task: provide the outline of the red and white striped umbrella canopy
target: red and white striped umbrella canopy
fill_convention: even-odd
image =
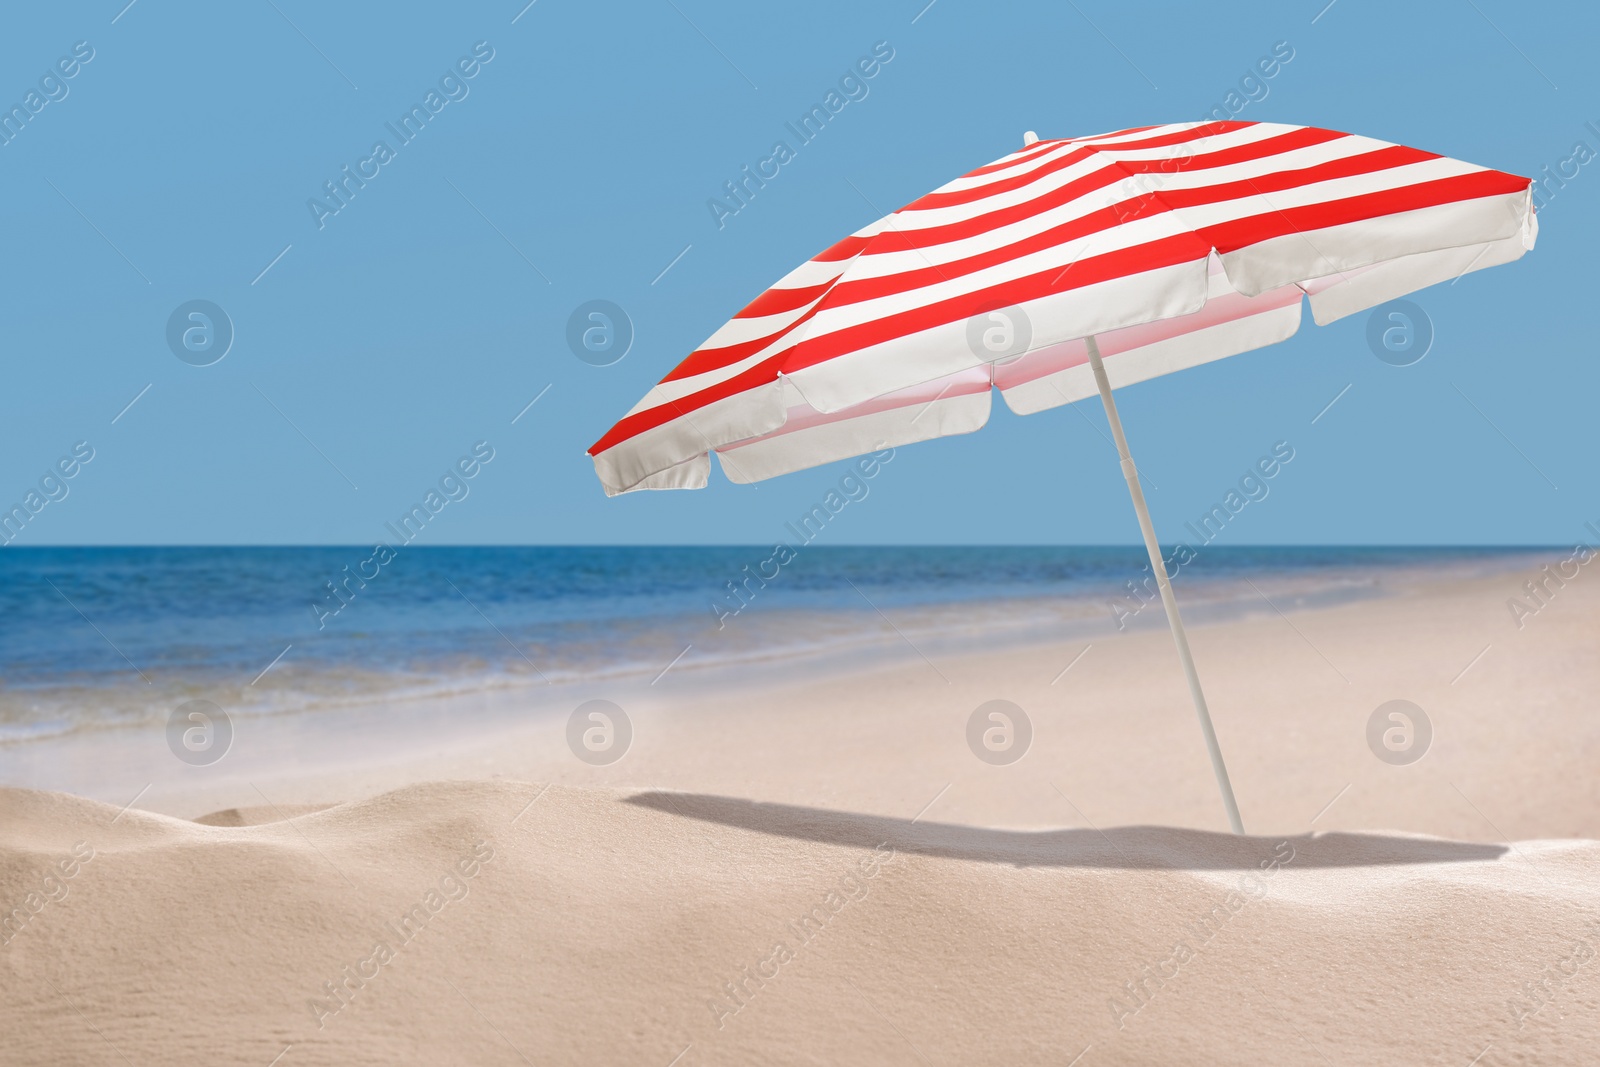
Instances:
[[[1231,121],[1145,127],[1072,140],[1042,140],[957,179],[826,249],[761,294],[674,369],[589,450],[606,493],[705,486],[714,450],[731,480],[746,483],[882,448],[977,430],[987,421],[994,388],[1014,412],[1027,414],[1096,395],[1085,339],[1095,337],[1112,387],[1128,384],[1284,340],[1299,328],[1303,295],[1320,325],[1460,274],[1516,259],[1533,246],[1537,229],[1528,179],[1383,141],[1311,127]]]

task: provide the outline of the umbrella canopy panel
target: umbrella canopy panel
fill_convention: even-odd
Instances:
[[[1284,340],[1298,329],[1304,297],[1319,325],[1461,274],[1514,260],[1533,247],[1537,229],[1528,179],[1373,139],[1316,128],[1269,123],[1213,122],[1149,127],[1078,139],[1041,141],[965,175],[840,241],[761,294],[678,366],[589,450],[606,493],[705,486],[714,450],[731,481],[750,482],[882,448],[977,430],[987,421],[993,389],[1020,415],[1096,395],[1085,338],[1095,337],[1111,386],[1126,385]]]

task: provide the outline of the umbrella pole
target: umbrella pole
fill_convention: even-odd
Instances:
[[[1091,336],[1085,339],[1089,359],[1120,458],[1121,464],[1177,650],[1198,717],[1222,798],[1233,832],[1242,835],[1244,830],[1227,771],[1193,661],[1175,597],[1171,588],[1134,462],[1131,456],[1095,338]]]

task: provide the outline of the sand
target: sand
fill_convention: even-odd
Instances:
[[[452,708],[431,737],[387,738],[379,757],[324,743],[311,763],[267,759],[246,744],[214,768],[158,771],[132,755],[78,792],[0,790],[0,903],[12,916],[0,946],[0,1061],[19,1064],[746,1063],[1353,1064],[1590,1063],[1600,1038],[1600,816],[1594,762],[1600,750],[1600,582],[1574,581],[1518,630],[1504,604],[1528,575],[1518,573],[1410,586],[1382,599],[1310,611],[1276,610],[1196,629],[1193,639],[1250,836],[1229,835],[1168,639],[1160,630],[979,655],[912,655],[877,668],[719,689],[686,672],[610,694],[633,718],[633,748],[609,767],[584,765],[565,746],[565,716],[504,714],[492,701]],[[1025,708],[1035,733],[1025,757],[1005,767],[982,763],[966,745],[967,717],[993,698]],[[1425,708],[1435,735],[1425,756],[1405,767],[1379,761],[1365,740],[1369,715],[1392,698]],[[66,780],[96,752],[58,762]]]

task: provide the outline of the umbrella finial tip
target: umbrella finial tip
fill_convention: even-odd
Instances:
[[[1036,144],[1039,139],[1035,131],[1029,130],[1024,133],[1023,138],[1024,148]]]

